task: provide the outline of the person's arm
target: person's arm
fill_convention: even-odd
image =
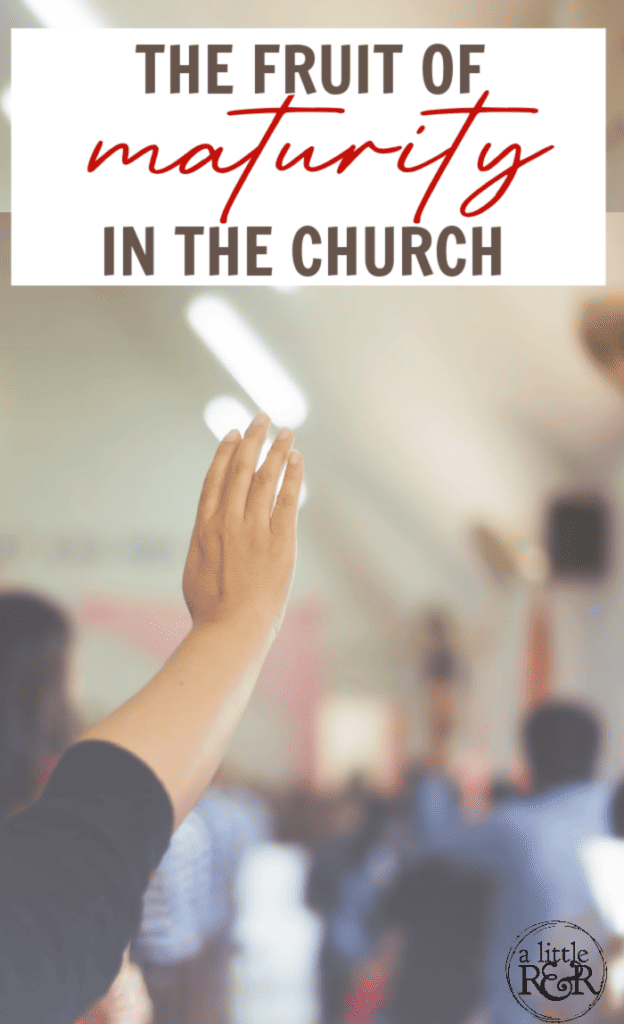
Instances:
[[[188,638],[152,681],[138,695],[88,732],[62,756],[38,802],[0,827],[0,1019],[16,1024],[70,1024],[107,991],[120,969],[123,953],[140,922],[142,897],[151,875],[166,850],[174,823],[179,824],[208,785],[247,701],[264,656],[279,627],[284,611],[295,560],[295,531],[302,466],[301,457],[289,462],[275,506],[276,486],[292,445],[292,433],[275,442],[259,473],[254,468],[269,425],[267,420],[221,444],[204,484],[184,575],[183,590],[194,623]]]
[[[175,827],[182,821],[211,781],[251,695],[264,658],[281,624],[294,568],[296,520],[303,471],[302,456],[290,452],[294,435],[278,436],[259,472],[254,472],[268,429],[268,419],[252,424],[242,440],[236,431],[232,440],[222,442],[205,481],[184,574],[183,590],[194,624],[188,636],[151,682],[121,707],[87,732],[83,739],[103,740],[123,746],[150,767],[163,784],[174,806]],[[282,486],[275,503],[276,485],[288,459]]]
[[[158,1024],[158,1022],[143,973],[137,964],[131,960],[128,953],[125,954],[121,970],[109,990],[76,1024]],[[182,1024],[180,1019],[177,1024]]]
[[[170,838],[173,814],[168,796],[153,772],[130,752],[108,743],[92,742],[71,746],[54,770],[39,801],[10,820],[0,830],[0,1019],[16,1024],[71,1024],[109,990],[121,967],[124,951],[140,923],[142,898],[152,872],[164,854]]]

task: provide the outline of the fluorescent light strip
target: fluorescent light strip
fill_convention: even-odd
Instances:
[[[242,436],[253,418],[253,414],[242,403],[235,399],[227,396],[222,396],[211,401],[205,410],[204,417],[206,424],[216,438],[220,442],[230,429],[238,429]],[[264,461],[274,438],[270,434],[261,451],[258,462],[258,466]],[[307,497],[307,488],[304,480],[300,493],[299,508],[303,505]],[[279,480],[278,489],[281,485],[283,473]]]
[[[0,104],[8,120],[12,119],[11,118],[11,88],[9,85],[3,92],[0,98]]]
[[[238,429],[242,436],[250,423],[254,415],[241,403],[233,398],[224,396],[215,399],[209,403],[205,410],[204,417],[206,424],[219,442],[220,442],[230,429]]]
[[[297,428],[306,418],[309,406],[305,394],[298,384],[261,338],[234,309],[230,304],[218,297],[202,296],[192,302],[187,311],[188,321],[206,344],[253,400],[256,405],[268,414],[275,425]]]
[[[95,13],[89,4],[83,3],[78,0],[23,0],[24,4],[41,23],[44,27],[53,28],[76,29],[99,28],[106,27],[104,21]]]

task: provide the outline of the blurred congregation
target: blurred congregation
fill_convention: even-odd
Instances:
[[[419,623],[420,655],[414,664],[414,683],[424,694],[427,741],[421,757],[401,764],[391,781],[355,773],[340,787],[321,789],[311,778],[278,793],[254,783],[226,765],[175,834],[144,895],[142,920],[114,994],[84,1019],[84,1024],[313,1024],[501,1024],[526,1020],[526,1011],[511,1000],[502,966],[521,929],[543,921],[572,921],[601,944],[612,974],[604,1000],[587,1015],[588,1021],[620,1021],[624,1005],[624,821],[624,786],[607,785],[597,770],[606,727],[589,703],[555,697],[548,692],[550,641],[543,597],[529,629],[524,714],[518,725],[524,758],[514,776],[467,772],[452,757],[453,738],[461,721],[461,692],[468,682],[468,668],[453,643],[453,622],[442,608],[426,610]],[[5,819],[39,793],[59,756],[75,736],[82,716],[71,686],[72,623],[60,605],[32,592],[6,589],[0,595],[0,692],[2,812]],[[566,524],[571,573],[595,571],[600,545],[586,516]]]

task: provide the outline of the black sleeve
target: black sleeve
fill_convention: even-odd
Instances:
[[[121,966],[122,956],[141,920],[142,898],[151,874],[165,852],[171,836],[173,813],[169,797],[152,771],[131,753],[113,744],[89,741],[73,745],[62,757],[39,800],[0,829],[0,1020],[18,1024],[71,1024],[108,990]]]

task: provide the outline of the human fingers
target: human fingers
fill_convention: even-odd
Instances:
[[[222,498],[222,508],[225,518],[239,521],[243,519],[251,484],[253,479],[261,449],[266,437],[270,422],[268,416],[263,413],[259,413],[248,427],[242,440],[239,444],[235,455],[230,464]]]
[[[259,468],[254,475],[250,489],[245,514],[245,519],[256,518],[269,525],[271,514],[275,500],[278,483],[294,440],[294,433],[285,427],[279,432],[270,449],[263,464]]]
[[[287,536],[294,533],[299,503],[300,492],[303,478],[304,460],[299,452],[291,451],[288,457],[284,477],[271,518],[271,529],[274,534]]]
[[[216,513],[222,498],[224,486],[233,457],[237,450],[241,440],[240,432],[236,429],[230,431],[221,441],[204,481],[199,501],[196,522],[196,527],[210,518]]]

